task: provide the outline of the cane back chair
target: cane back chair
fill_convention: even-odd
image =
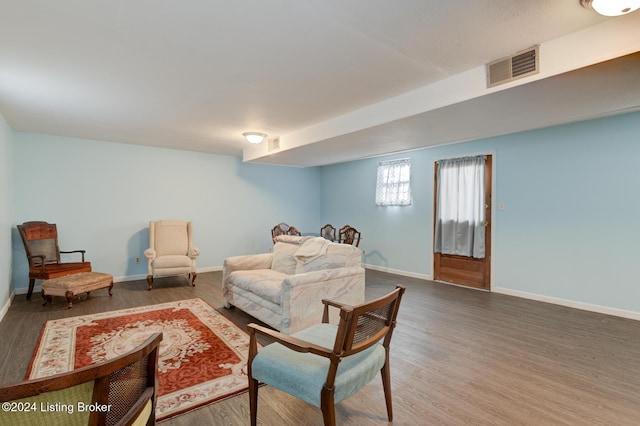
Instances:
[[[322,412],[325,426],[336,426],[335,404],[354,394],[372,380],[380,370],[381,374],[389,423],[393,420],[389,359],[390,343],[401,299],[406,289],[399,284],[395,290],[383,297],[355,306],[346,305],[323,299],[324,309],[322,323],[293,334],[288,335],[254,324],[249,324],[250,342],[248,368],[251,426],[256,426],[257,417],[258,385],[259,381],[279,389],[320,408]],[[265,335],[276,341],[258,351],[257,334]],[[339,308],[339,325],[329,324],[329,307]]]
[[[155,425],[155,412],[158,389],[158,378],[157,374],[159,345],[162,338],[162,333],[155,333],[139,346],[133,350],[117,357],[68,372],[47,377],[30,380],[10,385],[0,386],[0,400],[4,402],[3,407],[16,407],[16,411],[6,410],[0,414],[0,424],[23,425],[57,425],[64,426],[72,424],[89,425]]]

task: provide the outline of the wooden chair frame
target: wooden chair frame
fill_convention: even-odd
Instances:
[[[27,398],[45,393],[57,391],[91,381],[95,381],[91,404],[109,405],[124,404],[121,408],[124,413],[122,417],[108,421],[108,411],[91,411],[88,425],[104,425],[108,423],[123,426],[133,424],[150,400],[152,405],[150,417],[147,422],[148,426],[155,423],[156,398],[158,393],[158,356],[159,346],[162,339],[162,333],[155,333],[135,349],[127,353],[106,361],[64,373],[10,385],[0,386],[0,400],[4,402]],[[135,399],[125,401],[119,395],[111,394],[113,385],[117,380],[118,373],[146,359],[146,385],[141,394]],[[66,401],[74,404],[79,401]]]
[[[361,234],[357,229],[348,225],[346,225],[339,230],[339,242],[345,244],[349,244],[358,247],[360,242]]]
[[[285,223],[279,223],[271,229],[272,240],[275,245],[275,240],[277,236],[282,235],[288,235],[301,236],[301,232],[294,226],[290,226]]]
[[[337,231],[335,227],[334,228],[331,224],[327,224],[320,228],[320,236],[332,242],[336,242],[336,233]]]
[[[309,353],[328,358],[330,362],[325,383],[320,396],[322,413],[325,426],[336,426],[334,395],[334,385],[339,363],[344,358],[367,349],[381,340],[385,350],[385,362],[381,370],[382,380],[389,423],[393,420],[389,359],[389,351],[392,334],[395,327],[399,306],[405,290],[404,286],[398,284],[395,290],[383,297],[355,306],[351,306],[324,299],[321,301],[325,305],[322,323],[329,323],[329,307],[340,308],[340,319],[333,348],[326,348],[252,323],[248,325],[250,341],[248,364],[249,390],[251,425],[255,426],[257,422],[258,382],[252,375],[252,362],[258,353],[257,334],[262,334],[296,352]]]
[[[35,279],[46,280],[82,272],[91,272],[91,262],[85,262],[85,250],[60,251],[58,240],[58,236],[56,224],[52,224],[42,221],[30,221],[17,226],[20,235],[24,246],[29,266],[29,285],[27,295],[27,299],[31,299],[35,284]],[[81,254],[82,262],[61,262],[61,254],[71,254],[76,253]],[[46,248],[37,242],[46,240],[53,241],[52,246]],[[49,257],[44,253],[49,251]]]

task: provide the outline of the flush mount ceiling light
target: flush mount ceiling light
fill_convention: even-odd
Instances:
[[[258,144],[262,143],[267,136],[266,134],[257,132],[244,132],[242,134],[249,143],[254,144]]]
[[[586,8],[592,8],[598,13],[605,16],[618,16],[630,13],[640,8],[640,0],[580,0],[581,5]]]

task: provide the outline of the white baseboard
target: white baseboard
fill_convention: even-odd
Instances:
[[[524,298],[573,308],[583,310],[610,315],[636,320],[640,320],[640,312],[631,311],[614,308],[592,304],[565,299],[537,294],[499,287],[492,288],[492,292]]]
[[[367,269],[369,269],[398,275],[415,278],[428,280],[432,280],[434,278],[430,275],[411,272],[373,265],[367,264],[362,265]]]
[[[599,313],[636,320],[640,320],[640,312],[619,309],[565,299],[499,287],[492,287],[491,292],[498,293],[538,301]],[[433,280],[433,276],[426,274],[421,274],[400,270],[372,265],[364,264],[365,268],[398,275],[415,278],[429,280]],[[439,283],[450,285],[456,285],[454,284],[437,281]]]
[[[197,269],[197,273],[214,272],[222,271],[224,267],[220,266],[213,266],[215,267],[210,267],[199,269]]]
[[[16,295],[20,295],[27,294],[28,292],[28,287],[20,287],[22,288],[17,288],[15,289],[13,294]],[[35,285],[34,288],[33,292],[40,292],[41,290],[41,286],[39,285]]]
[[[146,280],[147,274],[138,274],[136,275],[131,275],[116,277],[114,277],[114,283],[131,281],[140,280]],[[216,267],[198,268],[196,269],[196,273],[214,272],[218,271],[222,271],[222,266],[214,266]]]
[[[139,280],[146,280],[146,274],[137,274],[135,275],[130,275],[114,277],[114,284],[116,283],[123,282]],[[214,272],[218,271],[222,271],[222,266],[217,266],[211,267],[197,269],[196,273]],[[25,287],[15,289],[15,294],[21,295],[22,294],[27,294],[29,288]],[[41,285],[34,285],[34,292],[41,292]]]
[[[5,303],[0,311],[0,321],[2,321],[2,320],[8,311],[12,303],[13,299],[15,295],[15,291],[13,291],[8,299]]]

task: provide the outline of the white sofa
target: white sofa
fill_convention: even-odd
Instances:
[[[223,289],[223,299],[225,307],[235,306],[256,318],[284,333],[290,334],[321,322],[323,309],[322,299],[330,299],[349,304],[359,304],[364,302],[365,284],[365,271],[361,264],[362,251],[354,246],[330,242],[320,237],[281,236],[276,237],[273,253],[230,257],[224,260],[222,285]],[[331,322],[337,323],[337,317],[331,318]]]

